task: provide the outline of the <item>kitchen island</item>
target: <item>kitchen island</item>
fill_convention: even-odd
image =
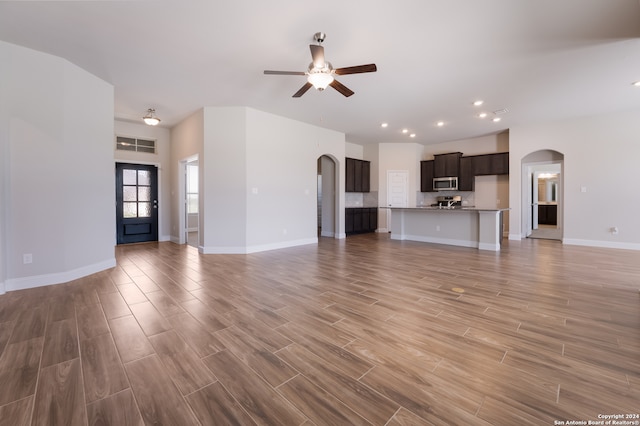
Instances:
[[[470,207],[441,208],[437,207],[387,207],[391,212],[391,239],[416,241],[470,247],[486,250],[499,251],[501,246],[503,222],[501,213],[510,209],[487,209]]]

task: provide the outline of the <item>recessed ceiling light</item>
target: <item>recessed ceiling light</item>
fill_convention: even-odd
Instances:
[[[481,112],[483,113],[479,113],[478,116],[480,118],[486,118],[488,114],[485,112]]]
[[[498,122],[502,120],[501,119],[500,117],[494,117],[492,121],[494,122]]]
[[[485,102],[482,100],[477,100],[473,102],[473,105],[476,106],[480,106]]]
[[[381,126],[382,128],[386,128],[388,127],[388,123],[384,122],[386,123],[382,123]]]
[[[415,135],[417,134],[414,133],[410,134],[411,139],[412,138],[415,138],[417,136]]]
[[[439,127],[445,126],[444,125],[445,123],[443,121],[439,121],[435,124]]]
[[[408,129],[402,129],[402,133],[404,134],[408,133]]]
[[[633,83],[631,84],[636,87],[640,87],[640,81],[637,81]]]

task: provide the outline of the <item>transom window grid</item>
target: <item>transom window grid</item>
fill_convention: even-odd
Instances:
[[[117,136],[116,139],[116,149],[123,151],[131,151],[138,152],[156,154],[156,141],[154,140],[142,139],[129,137]]]

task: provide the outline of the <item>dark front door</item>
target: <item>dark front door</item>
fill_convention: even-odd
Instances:
[[[157,166],[116,163],[116,210],[117,232],[117,243],[121,244],[154,241],[158,240]]]

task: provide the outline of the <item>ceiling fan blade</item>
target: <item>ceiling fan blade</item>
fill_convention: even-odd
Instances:
[[[278,71],[266,70],[265,69],[264,74],[269,75],[305,75],[305,72],[291,71]]]
[[[309,90],[312,86],[312,84],[308,82],[300,88],[292,97],[296,98],[300,97]]]
[[[323,67],[325,63],[324,54],[324,47],[320,45],[310,45],[311,54],[313,59],[314,66],[318,68],[322,68]]]
[[[346,67],[335,69],[335,74],[340,75],[354,74],[361,73],[376,72],[377,68],[375,64],[369,64],[365,65],[355,66],[350,67]]]
[[[354,94],[354,92],[345,86],[341,83],[334,79],[330,84],[331,88],[332,87],[346,97],[348,97]]]

